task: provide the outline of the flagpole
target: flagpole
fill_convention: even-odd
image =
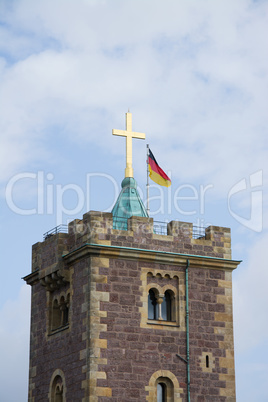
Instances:
[[[149,144],[147,144],[147,211],[149,217],[150,208],[149,207]]]

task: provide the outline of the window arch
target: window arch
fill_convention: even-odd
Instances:
[[[156,381],[157,398],[157,402],[174,402],[174,386],[172,381],[168,377],[164,377],[160,376]]]
[[[176,321],[176,317],[175,296],[173,290],[167,289],[164,294],[160,294],[158,289],[154,288],[150,288],[148,294],[148,319],[156,320],[171,321]]]
[[[51,379],[49,393],[49,402],[66,402],[66,387],[65,380],[63,372],[59,369],[57,369],[53,374]]]
[[[70,295],[69,293],[66,295],[56,296],[54,300],[52,301],[51,322],[51,331],[53,331],[59,329],[68,325],[69,323],[69,317],[70,299]]]
[[[180,386],[176,377],[173,373],[167,370],[159,370],[152,375],[149,381],[149,385],[145,388],[148,393],[146,400],[150,402],[182,402],[181,394],[183,394],[183,390]]]

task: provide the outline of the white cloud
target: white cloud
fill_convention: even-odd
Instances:
[[[221,183],[217,191],[225,191],[233,174],[238,179],[247,167],[249,156],[253,167],[267,166],[262,146],[264,139],[263,131],[256,126],[266,127],[267,119],[264,108],[266,95],[263,79],[267,78],[267,68],[260,44],[265,31],[265,15],[267,7],[263,4],[252,6],[250,2],[238,1],[232,4],[207,2],[155,2],[152,9],[152,2],[117,2],[112,6],[107,2],[44,2],[22,1],[14,4],[14,9],[7,19],[12,31],[12,42],[15,42],[15,25],[19,34],[17,40],[28,39],[27,57],[5,67],[0,96],[3,105],[1,133],[4,137],[1,160],[6,169],[1,169],[3,180],[28,160],[47,158],[46,152],[42,151],[45,136],[53,123],[61,124],[68,133],[68,127],[76,127],[78,139],[95,141],[95,136],[88,132],[89,127],[88,120],[99,119],[98,108],[111,112],[116,116],[128,107],[134,105],[135,111],[141,118],[139,125],[144,126],[151,135],[151,139],[162,147],[164,132],[166,135],[166,160],[170,160],[169,166],[177,176],[177,157],[183,162],[195,160],[185,170],[185,177],[192,180],[204,177],[211,173],[213,184]],[[101,145],[110,147],[117,152],[110,139]],[[36,53],[36,37],[43,44]],[[14,143],[22,142],[22,150],[18,152]],[[33,54],[28,54],[32,44]],[[12,152],[12,158],[5,157]]]

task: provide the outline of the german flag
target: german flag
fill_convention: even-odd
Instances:
[[[170,179],[160,167],[150,149],[149,150],[148,160],[149,176],[153,181],[162,186],[168,187],[172,184]]]

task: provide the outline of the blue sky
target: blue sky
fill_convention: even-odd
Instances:
[[[20,279],[31,271],[31,245],[42,240],[43,233],[59,224],[81,217],[88,210],[111,210],[124,175],[125,161],[125,144],[121,137],[112,137],[112,128],[123,129],[128,108],[133,113],[133,130],[146,133],[146,141],[133,140],[134,174],[144,200],[146,192],[146,142],[150,146],[158,162],[173,179],[169,190],[151,184],[151,213],[154,219],[164,221],[181,220],[204,226],[211,224],[231,227],[233,258],[244,261],[233,274],[233,285],[237,402],[267,401],[268,352],[267,285],[266,249],[268,240],[267,221],[267,119],[268,49],[265,45],[267,34],[268,1],[237,0],[232,2],[209,0],[130,1],[48,0],[44,1],[24,0],[0,0],[0,179],[2,267],[0,300],[0,399],[6,402],[27,401],[30,289]]]

